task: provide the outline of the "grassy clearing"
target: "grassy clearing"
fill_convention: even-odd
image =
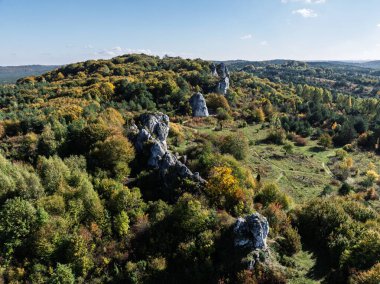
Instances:
[[[212,117],[203,119],[189,119],[183,128],[186,135],[200,134],[218,136],[228,135],[232,132],[240,131],[244,133],[250,142],[249,152],[248,156],[243,163],[248,167],[252,169],[253,173],[259,173],[264,182],[275,182],[279,184],[281,189],[294,198],[296,203],[301,203],[319,195],[327,185],[330,185],[335,178],[333,172],[337,162],[334,162],[335,152],[337,149],[322,150],[318,145],[318,141],[307,139],[307,146],[297,146],[292,142],[294,147],[292,153],[285,153],[282,145],[269,144],[264,141],[268,134],[269,129],[264,127],[260,124],[237,129],[238,122],[233,123],[225,123],[222,131],[214,131],[218,121]],[[355,176],[350,177],[350,181],[355,185],[359,186],[360,182],[364,180],[366,172],[369,168],[370,163],[374,164],[378,172],[380,172],[380,165],[378,156],[373,153],[357,151],[348,154],[353,160],[354,167],[358,169]],[[193,139],[188,139],[179,145],[173,149],[181,153],[190,147],[196,145]],[[334,187],[336,192],[340,184]]]

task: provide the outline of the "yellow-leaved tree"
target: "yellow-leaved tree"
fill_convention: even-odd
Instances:
[[[239,210],[238,208],[244,207],[244,203],[246,195],[243,189],[240,187],[238,179],[234,176],[230,167],[224,166],[217,166],[212,168],[210,173],[209,178],[207,185],[207,192],[212,202],[216,206],[221,209],[225,209],[230,212],[234,210],[236,214]]]

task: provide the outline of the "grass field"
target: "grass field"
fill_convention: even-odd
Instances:
[[[337,182],[333,172],[339,161],[336,161],[336,148],[324,150],[318,144],[317,140],[306,139],[308,145],[304,146],[296,146],[293,142],[287,141],[293,145],[293,149],[291,153],[286,153],[282,145],[269,144],[264,141],[268,134],[270,128],[264,127],[260,124],[256,125],[252,125],[242,128],[237,128],[238,122],[232,123],[225,126],[222,131],[214,131],[217,124],[216,118],[207,118],[202,121],[198,119],[195,124],[190,118],[188,125],[183,128],[186,133],[196,133],[217,136],[223,136],[238,131],[243,132],[249,141],[249,152],[247,157],[243,162],[246,166],[250,168],[254,174],[260,173],[261,179],[265,182],[276,182],[280,188],[290,195],[296,203],[301,203],[319,195],[327,185],[336,184],[333,188],[336,193],[341,182]],[[348,180],[351,184],[359,188],[361,183],[364,179],[371,162],[380,173],[380,168],[379,157],[373,153],[357,150],[347,155],[353,159],[353,167],[352,174]],[[186,139],[186,141],[173,149],[176,151],[183,152],[189,147],[195,145],[191,139]]]

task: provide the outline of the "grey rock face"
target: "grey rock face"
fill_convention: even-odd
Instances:
[[[215,64],[213,63],[211,63],[210,67],[212,75],[218,77],[218,75]]]
[[[192,113],[194,117],[205,117],[209,116],[208,110],[204,96],[200,93],[195,93],[190,99],[190,101],[189,101],[192,108]]]
[[[216,92],[223,95],[227,94],[230,84],[230,75],[229,71],[227,67],[224,63],[217,64],[216,71],[219,77],[219,82],[217,86]]]
[[[139,133],[134,137],[136,151],[140,153],[144,152],[145,148],[149,152],[148,166],[158,169],[163,179],[165,180],[169,172],[183,178],[188,178],[201,183],[205,182],[199,175],[198,173],[193,174],[183,163],[178,160],[178,158],[167,149],[167,142],[166,140],[168,136],[170,127],[169,124],[169,117],[161,113],[155,114],[144,114],[140,116],[140,120]]]
[[[223,79],[230,76],[229,71],[227,67],[224,63],[221,63],[217,65],[216,69],[218,76],[222,79]]]
[[[150,148],[150,156],[148,161],[148,165],[155,168],[159,168],[160,166],[160,162],[162,158],[166,153],[167,151],[166,146],[166,142],[165,144],[156,140],[157,141],[153,141],[153,145]]]
[[[222,95],[226,95],[230,85],[229,78],[227,77],[223,79],[218,82],[217,91],[217,93]]]
[[[250,251],[247,256],[243,261],[247,266],[248,269],[253,269],[257,262],[265,262],[268,260],[269,252],[267,249],[267,245],[266,241],[269,231],[269,225],[267,219],[260,214],[256,213],[244,218],[238,218],[235,224],[234,228],[234,232],[235,236],[234,245],[239,248],[247,249]]]
[[[169,118],[167,115],[160,113],[156,113],[158,114],[144,114],[140,116],[140,120],[143,127],[153,135],[154,135],[161,141],[165,141],[167,138],[169,131]]]
[[[240,247],[248,248],[252,250],[261,249],[266,249],[267,247],[266,241],[269,231],[269,225],[267,219],[260,214],[256,213],[244,218],[238,218],[234,228],[235,238],[235,246]]]

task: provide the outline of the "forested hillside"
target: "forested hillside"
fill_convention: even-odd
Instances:
[[[107,60],[94,60],[68,65],[41,75],[22,78],[15,84],[0,85],[0,274],[4,283],[335,283],[380,283],[380,166],[378,157],[380,136],[379,74],[364,68],[329,68],[294,62],[258,66],[239,62],[222,64],[205,61],[131,54]]]

